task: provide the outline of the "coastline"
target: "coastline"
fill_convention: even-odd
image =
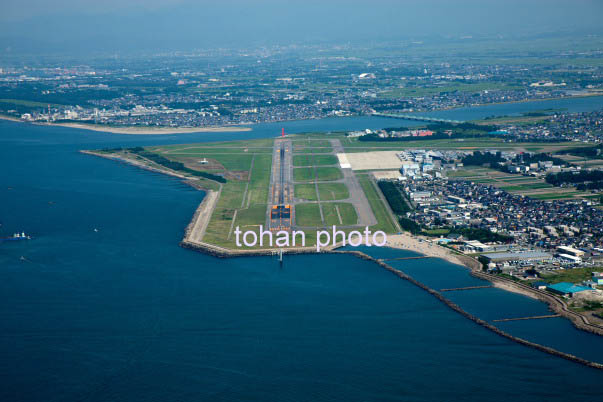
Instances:
[[[571,321],[576,328],[584,331],[603,336],[603,326],[591,322],[585,315],[571,310],[565,301],[545,291],[534,289],[527,285],[519,283],[509,279],[481,272],[482,264],[474,258],[458,254],[447,248],[407,233],[402,233],[388,236],[386,247],[411,251],[431,257],[442,259],[451,263],[468,268],[471,275],[489,282],[495,287],[507,291],[520,294],[546,303],[552,311]],[[182,247],[192,249],[222,258],[245,256],[273,255],[277,253],[277,249],[233,250],[224,248],[199,241],[191,240],[191,228],[204,224],[197,221],[204,215],[199,212],[204,209],[204,205],[200,205],[187,229],[184,238],[180,243]],[[353,250],[338,250],[341,245],[325,247],[321,252],[317,252],[313,247],[283,249],[283,254],[294,254],[347,253],[352,254],[375,262],[380,265],[391,269],[389,265],[362,252]],[[441,295],[436,291],[430,289],[430,293],[437,293],[436,297]],[[404,273],[407,278],[413,279]]]
[[[409,282],[430,294],[436,298],[446,306],[468,319],[500,336],[522,345],[580,364],[596,369],[603,370],[603,364],[578,357],[574,355],[560,351],[551,347],[546,346],[520,338],[502,330],[494,325],[466,311],[462,307],[443,296],[441,292],[437,291],[418,281],[402,271],[394,268],[381,260],[376,259],[359,251],[341,251],[341,253],[347,253],[355,255],[359,258],[373,262],[382,268],[392,273],[398,277]]]
[[[16,122],[23,123],[23,121],[17,118],[0,114],[0,120],[4,120]]]
[[[248,249],[236,250],[204,242],[203,237],[207,226],[210,220],[221,190],[212,190],[203,187],[196,178],[162,167],[158,167],[150,166],[143,162],[117,155],[104,153],[90,150],[80,150],[81,153],[128,164],[149,171],[168,175],[183,180],[183,182],[201,191],[204,191],[206,194],[194,213],[189,223],[185,229],[183,238],[180,243],[181,247],[195,250],[215,257],[224,258],[247,256],[258,256],[275,255],[280,250],[276,248]],[[286,248],[282,249],[283,254],[317,254],[330,252],[342,246],[342,244],[324,246],[321,251],[317,252],[315,246],[295,247]]]
[[[142,169],[167,175],[185,180],[185,182],[190,183],[191,178],[183,174],[178,173],[164,168],[162,169],[149,166],[143,163],[132,159],[126,158],[111,154],[103,153],[95,151],[87,150],[80,150],[79,152],[83,154],[90,155],[120,162],[135,166]],[[203,189],[194,185],[192,186],[196,188],[201,190]]]
[[[454,264],[460,265],[468,268],[472,276],[488,281],[495,287],[507,291],[523,295],[530,298],[539,300],[547,304],[551,310],[567,319],[569,319],[576,328],[595,334],[603,336],[603,326],[593,322],[584,314],[571,310],[565,300],[559,297],[542,290],[535,289],[525,284],[495,275],[486,273],[481,270],[481,263],[472,257],[456,254],[451,250],[425,240],[421,237],[404,233],[402,234],[388,236],[387,246],[393,248],[407,250],[419,253],[430,257],[439,258]]]
[[[96,124],[80,123],[74,122],[54,123],[34,122],[24,121],[16,117],[0,114],[0,120],[5,120],[14,122],[45,126],[53,126],[79,129],[114,134],[137,135],[166,135],[198,133],[243,132],[249,132],[254,128],[246,126],[259,123],[240,123],[240,125],[211,126],[203,127],[152,127],[130,126],[108,126]],[[554,97],[539,99],[530,99],[502,102],[498,102],[460,106],[448,107],[427,111],[415,111],[410,113],[424,113],[454,110],[466,108],[481,107],[497,105],[557,100],[603,96],[603,92],[592,92],[588,93],[563,97]],[[294,121],[318,120],[322,117],[313,117],[305,119],[287,119],[268,123],[284,123]],[[486,120],[480,119],[470,121],[477,122],[489,122]],[[351,117],[360,117],[364,114],[359,114]]]
[[[150,127],[128,126],[119,127],[99,125],[83,123],[52,123],[30,122],[24,121],[10,116],[0,115],[0,119],[5,120],[22,123],[43,126],[51,126],[73,128],[115,134],[138,135],[159,135],[182,134],[205,132],[211,133],[228,132],[245,132],[252,131],[252,127],[238,126],[193,127],[188,128],[182,127]]]
[[[472,270],[481,269],[481,264],[476,260],[466,256],[456,254],[451,250],[434,243],[420,236],[415,236],[405,232],[400,234],[388,235],[386,246],[392,248],[406,250],[416,252],[431,257],[442,259],[454,264],[464,266]]]
[[[474,258],[456,253],[425,238],[404,233],[388,236],[386,246],[392,248],[412,251],[427,256],[442,259],[451,263],[468,268],[472,276],[488,281],[498,288],[537,299],[547,304],[551,310],[570,320],[576,328],[595,334],[603,336],[603,326],[591,322],[586,315],[571,310],[565,301],[549,293],[506,278],[482,272],[482,264]],[[184,248],[191,249],[217,257],[224,258],[247,256],[265,256],[278,254],[279,250],[275,249],[257,249],[235,250],[203,242],[203,236],[212,214],[219,192],[207,189],[208,194],[200,204],[186,229],[180,245]],[[163,168],[153,167],[141,162],[118,156],[83,150],[79,152],[133,165],[143,169],[165,174],[182,179],[187,183],[200,190],[205,190],[199,187],[194,179],[180,173]],[[343,251],[337,250],[341,244],[327,246],[318,252],[311,246],[288,248],[282,250],[282,254],[351,253],[357,255],[363,255],[380,264],[386,264],[359,251]]]

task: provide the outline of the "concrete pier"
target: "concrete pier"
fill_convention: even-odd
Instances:
[[[440,289],[440,293],[441,292],[460,291],[477,289],[490,288],[494,287],[491,285],[484,285],[482,286],[474,286],[464,287],[454,288]]]
[[[426,255],[422,255],[420,256],[404,257],[392,258],[380,259],[380,261],[393,261],[406,260],[423,259],[430,258],[434,258],[436,257]]]
[[[492,320],[492,322],[505,322],[512,321],[529,320],[538,319],[553,318],[560,317],[560,314],[552,314],[550,315],[546,315],[536,316],[526,317],[512,318],[500,319]]]

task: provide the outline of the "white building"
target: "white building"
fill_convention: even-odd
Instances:
[[[557,247],[557,249],[560,253],[570,255],[576,257],[580,257],[584,256],[585,252],[568,246],[561,246]]]

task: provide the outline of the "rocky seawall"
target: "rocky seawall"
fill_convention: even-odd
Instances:
[[[596,369],[603,370],[603,364],[591,361],[542,345],[514,336],[479,318],[467,312],[437,291],[418,281],[401,271],[392,267],[384,262],[376,259],[358,251],[346,251],[343,253],[350,253],[355,255],[360,258],[367,260],[372,261],[400,278],[408,281],[434,296],[448,307],[453,310],[479,325],[503,337],[528,347],[590,367]]]

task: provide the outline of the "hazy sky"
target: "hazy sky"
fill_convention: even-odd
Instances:
[[[222,0],[218,1],[164,0],[0,0],[0,48],[14,52],[45,49],[49,52],[59,50],[68,52],[170,49],[177,50],[223,46],[244,46],[258,44],[328,41],[392,40],[430,35],[517,35],[560,31],[603,32],[603,0],[400,0],[345,0],[307,0],[303,1],[283,0]]]

